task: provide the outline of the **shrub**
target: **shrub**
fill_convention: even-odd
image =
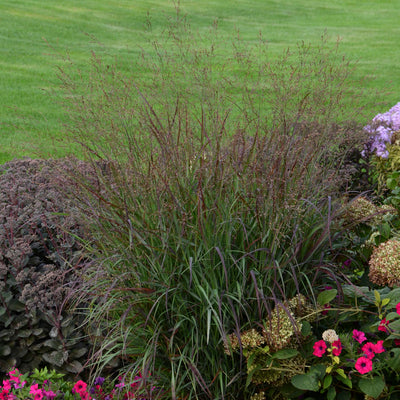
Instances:
[[[87,361],[91,348],[90,343],[83,338],[84,334],[79,316],[70,313],[67,306],[69,294],[74,285],[74,281],[79,280],[79,271],[83,262],[82,247],[76,237],[84,234],[72,201],[65,196],[74,189],[60,170],[70,171],[78,167],[70,160],[39,160],[25,159],[8,162],[0,167],[0,183],[2,190],[0,194],[0,278],[0,369],[3,373],[16,366],[25,372],[44,365],[72,374],[81,372],[83,364]]]
[[[355,128],[344,101],[351,68],[324,39],[317,48],[301,43],[296,52],[288,51],[277,61],[269,62],[263,43],[251,50],[238,41],[234,42],[230,56],[220,42],[193,35],[179,13],[166,32],[166,45],[155,43],[155,59],[144,53],[134,70],[148,72],[142,82],[135,76],[124,75],[94,54],[90,77],[65,66],[60,68],[60,76],[70,120],[70,136],[80,143],[95,171],[100,188],[94,187],[82,177],[80,182],[85,191],[79,191],[82,215],[91,233],[90,247],[95,259],[85,272],[87,281],[82,290],[92,302],[88,310],[88,323],[104,333],[98,355],[98,367],[115,355],[123,359],[125,371],[134,374],[139,370],[157,380],[166,398],[237,398],[243,395],[245,374],[242,355],[237,359],[222,352],[227,335],[249,329],[272,317],[273,309],[301,291],[311,297],[318,269],[332,273],[323,261],[331,250],[329,243],[336,196],[349,178],[342,167],[348,151],[361,144],[362,131]]]

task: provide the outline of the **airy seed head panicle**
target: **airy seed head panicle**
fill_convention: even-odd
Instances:
[[[392,287],[400,284],[400,241],[396,239],[391,239],[374,248],[373,252],[369,261],[370,270],[369,275],[370,280],[377,285],[382,286],[386,286]]]

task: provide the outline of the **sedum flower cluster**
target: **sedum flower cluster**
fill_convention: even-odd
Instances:
[[[392,287],[396,285],[400,285],[400,241],[396,239],[391,239],[380,244],[379,246],[375,247],[369,261],[369,265],[370,269],[369,276],[370,281],[379,286],[386,286]]]
[[[368,154],[374,154],[381,158],[388,158],[389,152],[386,146],[391,143],[391,140],[394,132],[400,130],[400,103],[398,103],[385,113],[376,115],[373,119],[371,124],[364,127],[365,131],[370,134],[370,140],[366,146],[363,153],[364,156]]]

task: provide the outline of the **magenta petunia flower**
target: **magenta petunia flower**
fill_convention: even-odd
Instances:
[[[87,385],[84,381],[80,380],[76,382],[73,388],[73,392],[75,392],[79,394],[86,392],[87,386]]]
[[[375,355],[375,344],[371,343],[372,342],[367,342],[367,343],[363,345],[362,349],[361,349],[363,353],[364,353],[367,358],[372,359]]]
[[[372,369],[373,364],[371,360],[365,357],[361,357],[356,361],[355,366],[356,370],[361,374],[364,374],[370,372]]]
[[[387,327],[390,322],[390,321],[385,318],[383,319],[382,319],[379,325],[378,330],[384,332],[388,332],[388,328]]]
[[[354,329],[353,332],[353,339],[360,343],[361,343],[367,339],[364,332]]]
[[[374,351],[377,355],[378,354],[385,352],[385,348],[383,347],[383,343],[384,341],[383,340],[379,340],[374,346]]]
[[[315,342],[313,346],[314,351],[313,354],[314,355],[318,357],[322,357],[325,352],[327,347],[325,342],[322,340]]]
[[[30,394],[34,394],[42,389],[39,389],[39,385],[36,383],[37,384],[32,384],[30,388]]]
[[[396,311],[400,316],[400,301],[396,306]]]
[[[339,356],[341,353],[342,349],[342,345],[340,340],[337,340],[332,343],[332,354],[335,356]]]

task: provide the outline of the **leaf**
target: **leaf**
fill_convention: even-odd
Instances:
[[[299,354],[299,352],[295,349],[282,349],[271,355],[271,358],[276,359],[280,359],[280,360],[292,358]]]
[[[388,366],[396,372],[400,372],[400,348],[394,348],[389,352],[389,356],[386,361]]]
[[[338,375],[335,377],[351,389],[353,385],[352,386],[352,381],[346,376],[343,370],[344,369],[337,369],[336,372],[338,372]]]
[[[8,305],[8,306],[10,310],[18,312],[25,311],[25,306],[23,303],[16,299],[11,299]]]
[[[329,388],[331,384],[333,379],[331,375],[326,375],[328,376],[325,376],[323,383],[323,389],[325,389]]]
[[[337,290],[335,289],[329,289],[331,290],[326,290],[320,293],[318,296],[317,300],[318,304],[322,306],[329,303],[331,301],[337,296]]]
[[[319,380],[317,375],[309,372],[309,373],[301,375],[296,375],[292,377],[291,381],[292,385],[299,389],[304,390],[314,391],[316,392],[318,391],[320,387]]]
[[[380,304],[381,298],[379,292],[376,290],[374,290],[374,295],[377,306],[378,305]]]
[[[389,239],[391,234],[391,229],[389,224],[388,223],[384,223],[380,225],[378,229],[380,234],[386,239]]]
[[[359,387],[361,391],[367,395],[372,397],[374,398],[378,398],[380,394],[381,394],[385,387],[385,382],[382,376],[376,376],[371,379],[363,378],[365,379],[360,379],[359,383]]]
[[[386,299],[382,299],[382,304],[381,302],[382,306],[387,306],[385,305],[389,304],[390,300],[389,298],[384,298]]]
[[[396,313],[398,312],[391,312],[387,314],[386,317],[387,320],[392,321],[396,319],[398,318],[396,317],[400,316]],[[386,298],[385,300],[387,300]]]
[[[336,396],[336,391],[334,387],[332,386],[330,386],[327,392],[327,400],[334,400]]]
[[[311,328],[311,324],[307,321],[302,321],[302,323],[301,332],[303,336],[307,336],[311,334],[312,330]]]

